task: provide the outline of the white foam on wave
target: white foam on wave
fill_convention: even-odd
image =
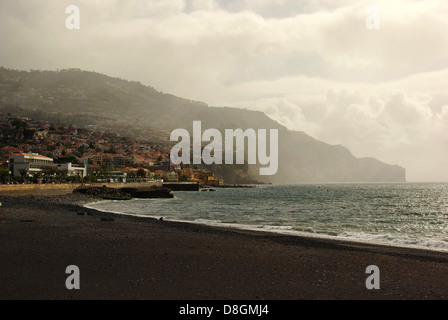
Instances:
[[[123,200],[101,200],[99,201],[90,203],[83,206],[86,208],[99,211],[102,212],[115,214],[120,215],[137,217],[150,218],[158,219],[160,216],[145,214],[139,214],[126,212],[113,210],[103,208],[99,208],[93,205],[98,204],[102,204],[107,202],[112,203],[115,201],[121,202]]]
[[[204,224],[216,225],[217,224],[221,224],[223,223],[219,220],[202,219],[195,219],[194,221],[195,223]]]
[[[391,235],[375,235],[360,233],[350,233],[346,232],[338,234],[319,233],[310,228],[300,231],[296,230],[291,226],[250,225],[233,223],[218,223],[215,221],[209,224],[209,220],[201,219],[197,219],[200,220],[199,224],[203,224],[243,230],[258,231],[287,235],[321,239],[336,240],[342,240],[366,244],[373,244],[387,246],[409,248],[448,252],[448,241],[428,239],[424,240],[398,238]],[[172,221],[190,223],[198,223],[194,221],[177,220],[170,220]]]
[[[103,203],[106,201],[110,202],[111,203],[114,201],[112,200],[101,200],[99,201],[90,203],[86,205],[84,205],[84,207],[89,209],[96,210],[101,212],[117,214],[122,215],[135,216],[134,214],[122,212],[120,211],[109,210],[101,208],[98,208],[93,205]]]
[[[408,247],[424,249],[435,250],[439,250],[448,251],[448,242],[440,239],[416,239],[405,237],[399,237],[389,234],[379,234],[375,235],[363,233],[344,232],[338,235],[339,238],[344,238],[352,240],[352,239],[362,241],[362,242],[384,244],[391,244],[391,245]]]
[[[280,231],[293,230],[293,227],[291,226],[279,226],[263,225],[261,229],[265,230]]]
[[[236,223],[224,223],[219,220],[203,219],[188,220],[164,217],[166,221],[216,226],[243,230],[258,231],[311,238],[335,240],[342,240],[360,243],[382,245],[407,248],[423,249],[427,250],[436,251],[448,252],[448,241],[433,239],[421,239],[401,238],[388,234],[371,234],[350,232],[334,233],[320,233],[309,227],[303,230],[298,230],[291,226],[256,225],[252,225]],[[149,214],[140,214],[121,212],[97,208],[92,205],[106,202],[104,201],[99,201],[86,205],[84,207],[104,212],[122,215],[148,218],[157,219],[161,217]],[[111,202],[113,200],[105,200]]]

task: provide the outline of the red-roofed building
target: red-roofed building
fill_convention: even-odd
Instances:
[[[9,157],[9,166],[11,173],[15,176],[21,176],[21,171],[25,170],[26,174],[30,174],[38,172],[42,172],[45,168],[57,168],[57,166],[53,163],[53,159],[48,157],[36,154],[24,154],[20,153],[18,154],[14,154]]]
[[[20,148],[16,147],[8,146],[6,146],[2,148],[1,149],[2,154],[14,154],[22,152],[22,150]]]

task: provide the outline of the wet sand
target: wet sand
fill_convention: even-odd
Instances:
[[[0,209],[0,299],[134,299],[157,300],[326,300],[353,299],[357,300],[378,299],[448,299],[448,253],[298,237],[260,232],[247,231],[108,214],[80,207],[90,200],[78,194],[58,196],[0,197],[3,205]],[[80,290],[69,290],[65,287],[66,269],[71,264],[80,268]],[[368,265],[377,265],[380,270],[380,290],[367,290],[365,283],[368,276],[365,272]],[[111,217],[115,221],[101,221]]]

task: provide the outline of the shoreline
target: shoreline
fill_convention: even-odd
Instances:
[[[427,246],[420,244],[397,243],[392,241],[372,240],[358,238],[351,236],[344,236],[297,230],[290,226],[285,226],[288,228],[280,229],[282,228],[276,229],[274,225],[272,229],[263,229],[264,226],[259,226],[246,224],[214,222],[203,222],[188,220],[166,219],[165,217],[148,215],[142,215],[131,213],[103,210],[92,207],[90,205],[98,202],[109,201],[108,199],[103,199],[87,204],[84,207],[101,212],[117,215],[150,219],[157,219],[162,218],[168,222],[183,223],[207,226],[214,228],[222,228],[237,231],[250,231],[271,234],[275,234],[294,237],[307,238],[340,242],[344,242],[362,245],[369,245],[389,247],[408,249],[439,252],[448,254],[448,248],[442,248],[435,246]],[[410,241],[416,241],[416,240],[401,238],[397,238],[393,240]],[[387,236],[385,235],[376,235],[379,236]]]
[[[259,230],[248,230],[201,224],[158,220],[154,218],[110,213],[82,207],[89,202],[98,201],[76,194],[62,196],[0,197],[3,203],[0,216],[0,254],[3,264],[0,276],[0,299],[148,299],[152,300],[243,299],[293,300],[303,299],[448,299],[448,253],[434,250],[420,249],[282,234]],[[82,290],[70,291],[65,288],[65,267],[73,264],[78,265],[82,275]],[[381,273],[381,290],[367,290],[365,286],[367,275],[364,270],[370,265],[378,265]],[[100,221],[104,217],[113,218],[113,222]]]
[[[80,206],[80,207],[106,214],[116,216],[120,216],[130,218],[139,219],[143,222],[147,219],[155,221],[162,219],[167,224],[185,224],[195,226],[201,226],[205,228],[211,228],[211,232],[219,230],[237,233],[251,234],[268,237],[273,236],[298,238],[300,240],[320,241],[332,243],[338,243],[342,245],[369,247],[379,247],[384,248],[423,251],[427,251],[430,253],[437,253],[446,254],[448,259],[448,249],[442,249],[419,246],[402,245],[384,242],[371,242],[316,233],[308,233],[297,231],[287,232],[283,232],[280,230],[267,230],[240,224],[214,224],[204,223],[193,221],[164,219],[166,218],[160,216],[138,215],[130,213],[102,210],[90,207],[90,204],[106,201],[115,201],[106,199],[104,200],[96,200]],[[156,201],[161,199],[152,199]]]
[[[265,234],[267,236],[274,235],[303,238],[314,240],[327,240],[331,242],[337,242],[346,243],[354,245],[378,246],[388,248],[404,249],[428,251],[432,252],[448,254],[448,249],[418,245],[399,244],[391,242],[381,241],[371,241],[354,238],[317,233],[307,233],[307,232],[290,229],[264,229],[261,227],[257,227],[243,224],[221,223],[222,222],[212,223],[183,220],[167,219],[161,216],[141,215],[129,213],[95,209],[88,204],[83,207],[93,210],[104,213],[121,216],[157,220],[161,218],[168,223],[177,223],[204,226],[212,228],[224,229],[235,232],[246,231]],[[105,200],[95,201],[94,204],[102,201],[111,201],[107,199]]]

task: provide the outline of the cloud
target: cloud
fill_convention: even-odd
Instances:
[[[145,65],[148,60],[159,59],[153,63],[163,66],[164,74],[171,75],[180,73],[194,82],[198,72],[205,70],[211,73],[209,80],[205,74],[203,84],[212,83],[216,88],[214,93],[222,91],[222,86],[227,87],[254,81],[278,79],[295,76],[317,77],[322,79],[343,82],[377,83],[397,79],[419,72],[425,72],[447,67],[448,40],[446,35],[447,23],[444,17],[447,12],[445,6],[435,7],[435,1],[425,1],[425,6],[416,1],[396,1],[403,6],[380,1],[382,16],[382,28],[377,32],[368,31],[365,27],[367,1],[335,1],[304,1],[299,7],[296,1],[242,1],[241,6],[245,9],[234,12],[219,9],[225,5],[213,0],[155,0],[75,1],[81,7],[82,21],[81,37],[65,32],[63,22],[65,17],[64,6],[73,1],[59,1],[55,6],[54,1],[43,0],[39,5],[25,5],[23,1],[4,0],[7,4],[2,16],[3,31],[11,27],[11,18],[15,19],[16,35],[26,34],[25,23],[33,26],[32,37],[39,40],[41,50],[53,55],[83,46],[89,46],[89,50],[101,64],[111,66],[128,61],[120,52],[113,52],[110,48],[125,45],[139,52],[132,52]],[[180,92],[195,90],[190,88],[179,88],[157,70],[152,76],[147,76],[144,82],[162,86],[162,90]],[[292,6],[297,14],[291,17],[272,19],[267,18],[259,11]],[[202,94],[205,90],[199,89],[191,94],[203,99],[219,101],[219,97],[211,98]],[[16,56],[4,54],[3,61],[11,61],[20,64]],[[5,32],[2,36],[7,44],[15,40]],[[21,50],[28,46],[34,41],[22,41]],[[170,66],[173,60],[187,63]],[[195,10],[186,13],[187,3]],[[99,63],[89,58],[91,65]],[[51,43],[52,51],[47,49]]]
[[[447,121],[448,43],[448,4],[437,0],[375,0],[307,0],[303,1],[287,0],[67,0],[2,0],[0,4],[0,36],[2,40],[0,60],[4,66],[21,69],[55,69],[77,67],[141,82],[166,92],[220,106],[227,105],[261,110],[290,128],[304,131],[324,141],[346,145],[357,155],[373,156],[395,163],[406,165],[416,150],[426,150],[419,157],[421,163],[446,158]],[[81,12],[81,30],[71,32],[65,28],[65,7],[71,4],[79,5]],[[365,28],[366,8],[375,3],[380,9],[380,30],[369,31]],[[411,178],[424,179],[417,163],[409,164]],[[424,172],[427,177],[438,177],[435,169]]]
[[[303,130],[315,137],[331,144],[341,144],[348,147],[357,157],[369,157],[373,155],[388,163],[404,165],[408,170],[408,179],[420,181],[445,179],[441,172],[448,173],[447,169],[441,168],[443,160],[448,160],[448,155],[445,147],[448,141],[448,103],[440,107],[436,113],[431,106],[433,100],[430,96],[400,92],[380,94],[372,94],[359,91],[340,90],[328,90],[324,100],[320,97],[303,99],[299,96],[291,96],[287,98],[273,98],[236,104],[237,106],[250,109],[261,110],[271,117],[293,130]]]
[[[193,0],[192,3],[192,7],[194,11],[200,11],[204,10],[207,11],[214,10],[218,8],[218,4],[214,1],[216,0]]]
[[[289,0],[218,0],[220,6],[231,12],[251,11],[267,18],[279,18],[292,17],[301,14],[307,14],[324,10],[325,11],[331,11],[354,3],[350,0],[303,0],[299,1]]]

